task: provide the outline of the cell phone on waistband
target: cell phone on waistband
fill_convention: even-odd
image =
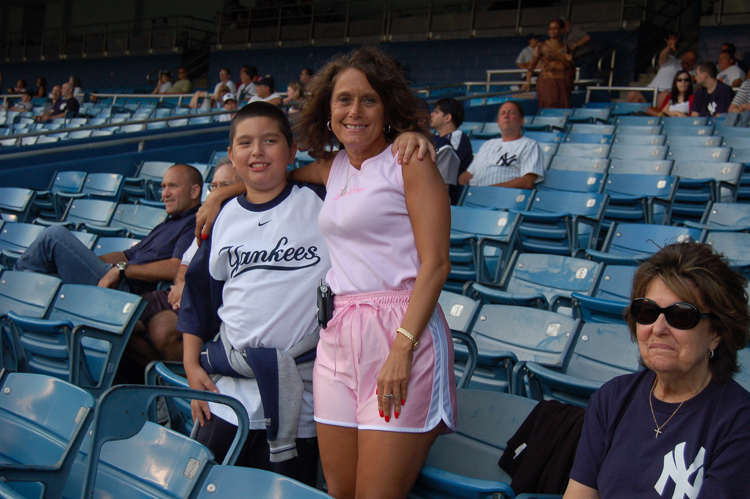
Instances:
[[[334,295],[330,287],[322,282],[321,278],[317,290],[317,317],[319,325],[323,328],[327,328],[328,321],[332,318],[334,306]]]

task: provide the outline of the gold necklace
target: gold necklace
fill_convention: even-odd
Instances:
[[[653,393],[656,385],[657,379],[655,378],[650,392],[649,399],[650,406],[653,419],[656,426],[655,433],[656,433],[655,438],[658,438],[659,434],[662,433],[661,429],[667,424],[681,407],[685,403],[682,401],[672,414],[665,422],[665,423],[659,426],[657,421],[655,415],[652,402]]]

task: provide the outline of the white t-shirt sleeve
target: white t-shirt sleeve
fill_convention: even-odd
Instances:
[[[185,252],[182,257],[181,265],[189,266],[192,260],[198,249],[197,241],[194,239],[191,245]]]

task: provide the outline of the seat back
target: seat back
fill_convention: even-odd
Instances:
[[[576,108],[572,114],[571,118],[577,122],[583,122],[584,120],[594,122],[605,122],[609,119],[610,113],[610,108],[596,109]]]
[[[173,162],[151,161],[144,161],[141,166],[138,173],[137,178],[149,180],[159,183],[162,181],[164,175],[169,168],[175,164]]]
[[[35,197],[35,192],[29,189],[9,187],[0,187],[0,213],[6,213],[18,216],[18,222],[26,222],[29,216],[29,213]]]
[[[0,251],[5,251],[15,253],[14,257],[24,252],[36,239],[44,229],[44,226],[24,223],[5,223],[0,230]]]
[[[615,129],[615,125],[593,124],[584,124],[574,123],[570,129],[570,133],[581,134],[591,134],[610,135],[614,133]]]
[[[552,158],[549,170],[563,170],[580,171],[596,173],[605,173],[610,163],[609,159],[603,158],[599,159],[595,158],[586,158],[562,156],[556,156]]]
[[[575,109],[569,108],[543,108],[538,111],[537,116],[558,117],[570,117],[573,113]]]
[[[126,237],[99,237],[94,248],[94,253],[99,256],[114,252],[121,252],[131,248],[140,242],[140,240]]]
[[[117,206],[111,222],[109,224],[110,227],[118,227],[126,229],[129,233],[138,238],[143,238],[157,226],[166,220],[167,214],[165,210],[153,207],[136,204],[128,204],[122,203]]]
[[[672,148],[679,147],[718,147],[722,145],[723,137],[714,135],[708,136],[695,136],[673,135],[667,136],[666,145]]]
[[[83,187],[86,177],[86,172],[80,171],[57,171],[53,177],[49,190],[53,193],[63,192],[68,193],[79,193]]]
[[[669,150],[668,158],[677,161],[693,161],[716,162],[728,162],[732,149],[727,147],[677,147]]]
[[[714,126],[680,126],[670,125],[664,127],[664,133],[670,137],[681,136],[709,136],[714,134]]]
[[[638,160],[662,160],[666,159],[669,148],[666,146],[636,146],[630,145],[614,144],[611,148],[609,155],[609,159]],[[675,159],[671,157],[668,159]]]
[[[555,143],[540,143],[540,148],[542,151],[542,153],[545,157],[554,155],[557,151],[559,146],[559,144]]]
[[[627,257],[623,264],[638,265],[638,259],[646,258],[655,253],[668,244],[687,241],[691,238],[695,241],[701,241],[701,231],[694,229],[665,225],[613,223],[603,246],[603,252]]]
[[[30,272],[5,270],[0,277],[0,317],[4,316],[11,311],[24,316],[36,318],[43,318],[47,312],[61,284],[61,280],[54,276]]]
[[[111,221],[117,206],[116,202],[106,200],[92,199],[73,199],[70,204],[64,220],[67,222],[71,222],[77,225],[86,224],[107,226]]]
[[[531,190],[488,186],[469,186],[466,191],[459,205],[469,207],[495,209],[513,211],[522,211],[528,209],[533,199],[533,191]]]
[[[551,131],[556,129],[561,131],[564,130],[567,123],[567,116],[535,116],[529,125],[524,125],[524,128],[531,130],[538,130]]]
[[[611,144],[613,139],[613,135],[597,134],[590,134],[570,133],[566,136],[565,141],[567,143],[590,144]]]
[[[661,117],[645,116],[618,116],[615,120],[615,124],[619,126],[621,125],[628,126],[656,126],[661,124]]]
[[[559,143],[563,141],[565,134],[561,132],[554,132],[532,131],[527,131],[523,133],[523,136],[536,141],[541,144],[546,143]]]
[[[664,145],[668,136],[662,135],[644,135],[624,134],[614,135],[613,144],[628,145],[649,146]]]
[[[593,173],[581,171],[561,170],[548,170],[545,174],[544,179],[535,185],[537,189],[547,191],[552,190],[559,191],[594,193],[601,192],[604,187],[604,183],[605,173]],[[564,207],[559,208],[564,209]]]
[[[750,230],[750,204],[738,203],[713,203],[710,208],[706,212],[701,222],[715,229],[724,230],[746,231]]]
[[[118,201],[121,193],[123,182],[123,176],[119,174],[101,173],[92,173],[87,176],[82,192],[88,197],[101,198],[113,201]]]
[[[722,253],[737,270],[747,276],[750,272],[750,233],[716,231],[712,231],[707,234],[705,242],[713,247],[715,251]]]
[[[589,158],[603,159],[607,158],[610,151],[610,146],[606,144],[577,144],[563,143],[558,147],[557,156],[563,156]]]
[[[480,303],[466,296],[442,290],[438,302],[442,309],[449,326],[452,331],[457,331],[466,333],[470,332],[472,326],[475,320],[480,307]]]
[[[63,489],[92,419],[96,402],[88,392],[63,381],[51,377],[25,373],[9,373],[2,380],[2,391],[0,395],[0,433],[3,437],[0,441],[0,469],[3,463],[14,464],[15,469],[3,469],[0,474],[10,482],[19,481],[31,481],[26,484],[14,483],[25,491],[38,491],[34,483],[40,481],[46,485],[46,497],[60,497]]]
[[[680,127],[699,126],[703,126],[707,124],[708,118],[706,117],[675,117],[667,116],[662,118],[662,123],[665,128]]]
[[[660,135],[663,128],[659,125],[649,126],[640,126],[622,125],[618,125],[616,129],[616,134],[621,135]]]
[[[669,160],[634,160],[612,159],[610,162],[608,174],[632,174],[655,175],[670,175],[673,165],[673,161]]]

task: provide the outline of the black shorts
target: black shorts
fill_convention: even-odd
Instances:
[[[142,295],[142,297],[147,303],[146,307],[141,315],[140,319],[145,325],[157,314],[163,311],[171,311],[177,314],[177,312],[173,310],[172,306],[168,301],[169,289],[165,290],[158,290],[149,292]]]
[[[239,455],[235,465],[265,470],[280,474],[314,487],[316,482],[319,455],[317,438],[296,439],[297,457],[278,463],[269,462],[270,452],[266,430],[250,430],[246,441]],[[215,461],[221,464],[229,449],[236,433],[237,427],[213,414],[204,427],[199,428],[196,439],[207,447],[214,453]]]

